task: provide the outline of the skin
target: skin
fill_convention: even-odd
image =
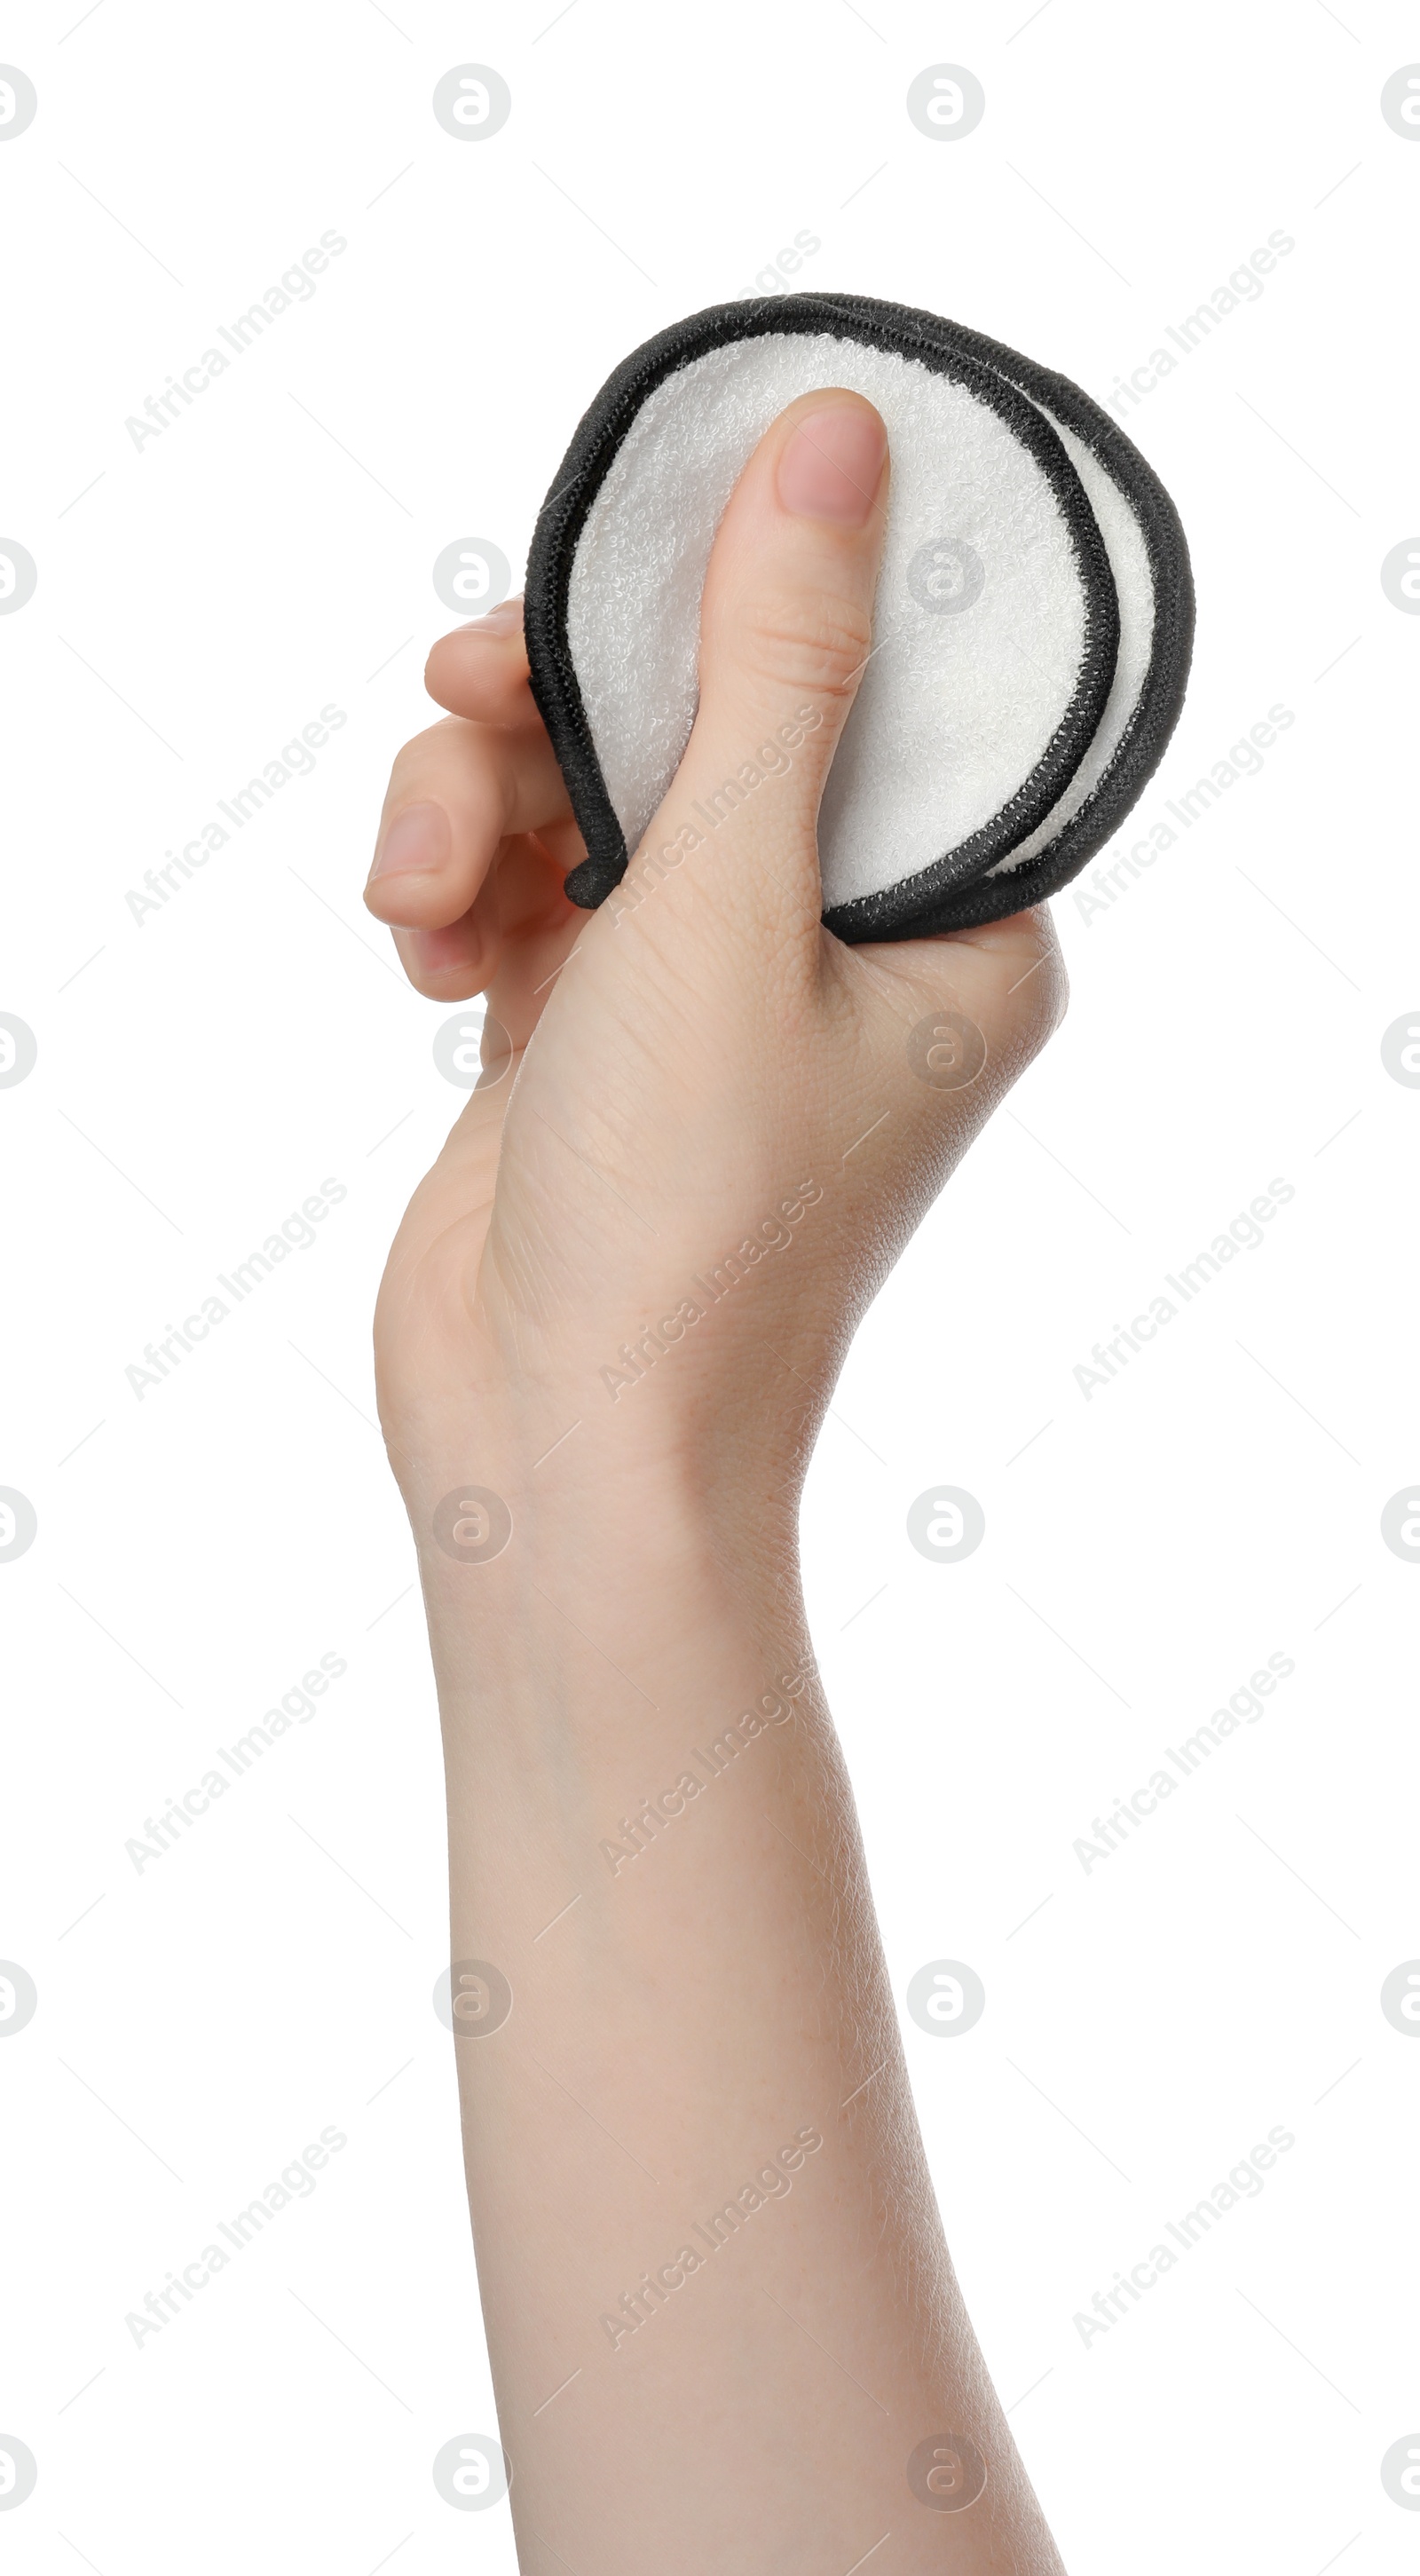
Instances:
[[[517,603],[435,645],[427,685],[449,714],[396,759],[367,897],[419,991],[448,1005],[487,992],[486,1070],[398,1230],[380,1297],[375,1333],[382,1422],[418,1543],[446,1746],[453,1959],[493,1962],[513,1992],[508,2017],[457,2042],[469,2197],[521,2566],[542,2576],[662,2576],[669,2567],[781,2576],[998,2571],[1051,2576],[1062,2567],[993,2392],[948,2258],[917,2128],[847,1777],[812,1661],[799,1581],[796,1519],[805,1467],[856,1322],[969,1142],[1062,1015],[1065,978],[1044,912],[935,940],[846,948],[823,930],[815,826],[822,783],[867,654],[889,470],[882,422],[856,395],[824,390],[790,407],[749,460],[720,527],[703,599],[699,713],[679,772],[616,897],[589,916],[561,893],[582,848],[528,684]],[[476,1488],[502,1498],[513,1527],[499,1554],[459,1562],[434,1537],[437,1507]],[[943,1010],[975,1023],[986,1059],[973,1082],[942,1089],[917,1069]],[[654,858],[746,761],[775,773],[670,867]],[[762,1256],[714,1298],[710,1270],[752,1240]],[[986,2485],[958,2510],[971,2462],[949,2435],[981,2454]],[[465,1539],[504,1522],[464,1511]]]

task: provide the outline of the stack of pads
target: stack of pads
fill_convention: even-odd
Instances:
[[[695,719],[700,598],[715,531],[738,476],[765,431],[792,400],[819,387],[847,387],[871,400],[888,426],[892,471],[871,653],[828,778],[818,825],[826,925],[844,941],[905,938],[987,922],[1041,900],[1069,881],[1117,830],[1160,761],[1183,701],[1193,635],[1193,591],[1184,534],[1169,494],[1115,422],[1071,382],[986,337],[927,313],[848,294],[735,302],[692,316],[643,345],[615,371],[579,425],[538,521],[527,569],[525,623],[534,694],[557,754],[588,855],[566,880],[570,897],[592,909],[613,889],[669,788]]]

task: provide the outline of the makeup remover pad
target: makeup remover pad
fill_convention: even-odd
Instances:
[[[1159,762],[1182,703],[1193,633],[1193,596],[1185,537],[1166,491],[1118,426],[1071,382],[987,338],[929,314],[846,294],[779,297],[711,308],[656,336],[617,368],[581,422],[538,520],[528,563],[524,617],[534,696],[547,726],[589,855],[566,879],[569,896],[591,909],[610,893],[663,799],[686,746],[696,710],[700,596],[715,532],[739,473],[772,421],[802,393],[845,386],[875,403],[890,434],[891,478],[870,656],[826,781],[818,825],[826,925],[845,941],[911,937],[987,921],[1024,908],[1065,884],[1118,828]]]

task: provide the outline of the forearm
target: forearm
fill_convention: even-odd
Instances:
[[[468,2177],[485,2312],[524,2565],[541,2568],[537,2533],[585,2576],[684,2566],[741,2571],[847,2568],[892,2531],[892,2568],[1057,2567],[977,2354],[946,2257],[905,2076],[847,1782],[808,1649],[791,1536],[741,1491],[732,1516],[661,1467],[610,1491],[587,1432],[533,1476],[501,1467],[516,1535],[494,1562],[463,1567],[430,1549],[426,1585],[446,1734],[454,1959],[492,1962],[513,1993],[502,2026],[458,2042]],[[926,2438],[965,2435],[987,2465],[986,2490],[963,2512],[926,2505],[909,2485],[908,2460]]]

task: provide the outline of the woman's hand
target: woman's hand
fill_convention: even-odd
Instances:
[[[703,603],[699,712],[681,767],[616,896],[588,917],[560,889],[583,849],[529,686],[517,602],[442,640],[429,658],[428,687],[451,716],[405,747],[395,764],[365,901],[388,924],[416,989],[450,1003],[487,991],[486,1073],[411,1206],[391,1255],[376,1330],[383,1411],[399,1466],[424,1446],[420,1425],[455,1402],[468,1417],[469,1464],[487,1443],[514,1482],[569,1428],[617,1474],[647,1458],[690,1465],[702,1494],[729,1481],[792,1506],[813,1433],[858,1317],[964,1148],[1062,1014],[1064,970],[1044,911],[941,939],[847,948],[822,929],[815,821],[825,775],[867,657],[889,472],[883,423],[859,396],[829,391],[803,396],[772,426],[742,475],[717,536]],[[713,800],[729,780],[743,797],[712,830]],[[503,1398],[518,1379],[516,1426]]]

